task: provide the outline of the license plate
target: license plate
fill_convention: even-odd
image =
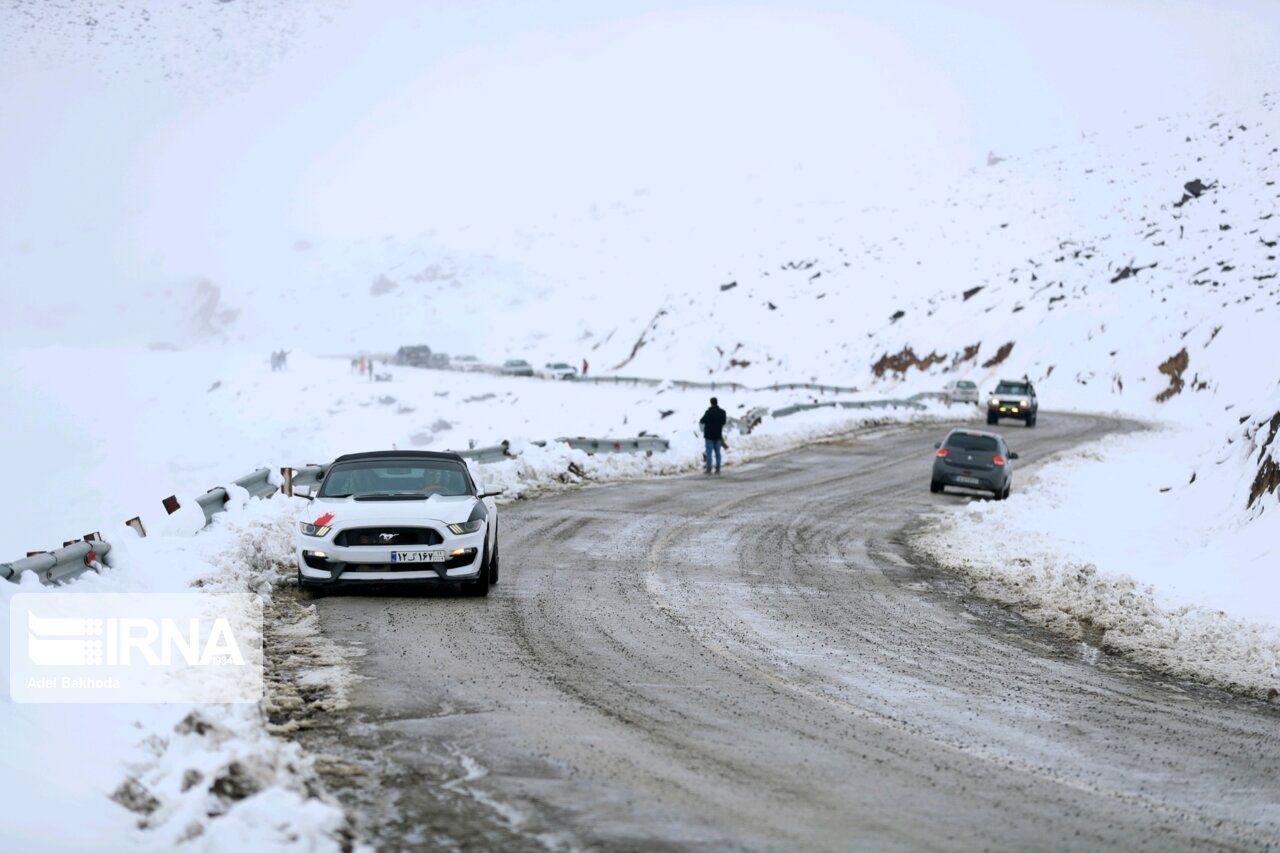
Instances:
[[[425,563],[442,562],[446,560],[447,556],[445,551],[393,551],[391,554],[391,563]]]
[[[963,484],[971,484],[975,485],[981,482],[978,478],[973,477],[957,476],[955,478],[956,482]]]

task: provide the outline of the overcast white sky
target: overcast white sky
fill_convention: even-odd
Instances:
[[[905,185],[933,185],[983,161],[987,151],[1018,152],[1220,101],[1256,97],[1280,50],[1274,2],[512,3],[362,2],[351,4],[195,0],[191,3],[13,1],[0,14],[0,280],[20,309],[5,320],[6,335],[50,313],[182,277],[244,278],[261,254],[284,250],[300,237],[322,241],[413,234],[434,225],[530,223],[647,189],[682,193],[709,211],[738,191],[889,197]]]

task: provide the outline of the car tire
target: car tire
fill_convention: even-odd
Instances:
[[[1026,426],[1029,428],[1033,428],[1036,426],[1037,416],[1033,415],[1027,419]]]
[[[489,564],[489,579],[491,585],[497,585],[499,581],[499,570],[500,566],[499,559],[499,551],[497,534],[495,531],[493,554]]]
[[[944,485],[939,481],[935,480],[931,480],[930,487],[931,493],[942,493],[944,490]]]
[[[986,421],[988,425],[998,425],[998,416],[994,415],[989,412],[987,415],[987,421]]]
[[[484,597],[488,595],[491,585],[489,563],[486,552],[486,557],[482,562],[482,568],[477,579],[473,581],[464,581],[461,585],[461,591],[463,595],[471,597]]]

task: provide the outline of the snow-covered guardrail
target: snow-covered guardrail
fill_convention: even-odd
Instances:
[[[779,418],[786,417],[800,412],[824,408],[860,409],[875,408],[903,408],[922,409],[926,408],[921,399],[924,395],[915,395],[911,398],[859,401],[830,401],[817,403],[795,404],[774,410],[770,413],[772,417]]]
[[[671,447],[668,440],[654,436],[641,436],[633,438],[595,438],[579,436],[577,437],[559,437],[556,441],[565,443],[572,449],[581,450],[589,454],[604,453],[633,453],[642,452],[650,455],[654,452],[665,452]]]
[[[84,541],[72,543],[50,552],[36,553],[10,563],[0,564],[0,577],[16,583],[23,572],[33,572],[45,584],[56,583],[76,577],[91,569],[97,570],[102,564],[102,559],[111,549],[110,543],[98,539],[88,539]]]
[[[662,384],[663,380],[649,378],[616,376],[590,376],[584,377],[580,376],[573,380],[580,383],[600,384],[639,385],[656,386]]]

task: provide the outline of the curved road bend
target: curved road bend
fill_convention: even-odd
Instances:
[[[352,708],[302,737],[305,744],[359,768],[335,781],[344,800],[367,816],[366,832],[381,846],[451,845],[497,847],[836,849],[897,848],[1263,848],[1280,844],[1280,715],[1274,707],[1166,679],[1031,628],[1014,614],[956,592],[961,586],[914,562],[902,535],[925,511],[971,498],[927,491],[932,445],[945,426],[894,427],[732,468],[719,480],[698,475],[600,486],[511,506],[502,511],[502,581],[488,599],[374,593],[324,598],[317,603],[326,635],[366,649]],[[1048,454],[1133,425],[1106,418],[1051,413],[1036,429],[1006,428],[1023,467]]]

